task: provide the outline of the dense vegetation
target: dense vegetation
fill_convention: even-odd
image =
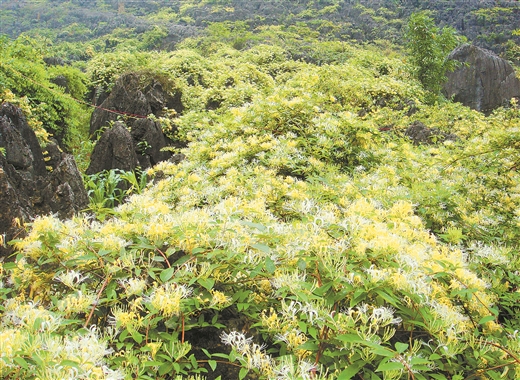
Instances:
[[[316,29],[304,24],[266,25],[251,30],[249,23],[235,22],[212,23],[202,34],[181,40],[172,51],[155,50],[166,37],[160,28],[132,36],[122,29],[117,44],[101,46],[96,38],[73,43],[26,37],[1,40],[0,90],[3,99],[21,104],[44,143],[51,133],[62,138],[83,168],[89,154],[76,136],[86,138],[88,109],[80,100],[95,86],[109,92],[120,74],[130,72],[159,80],[170,93],[181,93],[183,111],[166,110],[161,119],[165,133],[187,144],[181,164],[162,163],[148,170],[148,186],[129,173],[109,172],[85,179],[92,196],[91,209],[69,221],[45,215],[27,225],[28,237],[12,242],[17,251],[13,261],[0,263],[0,375],[8,379],[235,379],[517,379],[520,372],[520,258],[517,251],[520,234],[520,111],[514,103],[487,116],[442,99],[421,80],[419,65],[414,66],[414,54],[383,40],[364,44],[320,38]],[[414,120],[459,138],[415,146],[403,133]],[[180,10],[162,8],[156,0],[145,14],[150,21],[178,17]],[[229,2],[204,2],[205,7],[182,1],[182,12],[206,12]],[[46,64],[43,58],[59,53],[75,61],[74,67]],[[68,90],[51,82],[61,74],[72,84]],[[114,185],[125,178],[132,184],[125,195]],[[71,9],[83,3],[51,1],[32,4],[58,3]],[[111,8],[112,2],[99,1],[97,12]],[[437,32],[427,17],[421,19],[429,29]],[[321,11],[323,2],[311,3]]]
[[[120,45],[140,47],[170,49],[185,38],[203,33],[206,27],[216,22],[240,22],[253,32],[266,26],[277,25],[284,29],[305,26],[322,39],[346,39],[364,42],[382,39],[396,43],[402,43],[406,21],[413,12],[428,10],[438,25],[453,27],[476,44],[516,61],[520,60],[519,37],[514,31],[520,29],[520,10],[517,1],[383,0],[281,0],[259,1],[227,0],[152,0],[14,0],[0,2],[0,18],[1,32],[14,38],[23,33],[42,36],[54,44],[60,43],[68,48],[58,50],[61,56],[71,60],[88,60],[93,52],[117,49]],[[128,39],[139,39],[139,44],[128,44]]]

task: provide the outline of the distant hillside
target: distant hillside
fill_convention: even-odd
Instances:
[[[198,34],[211,22],[244,21],[251,30],[266,25],[281,25],[285,27],[296,25],[309,27],[322,39],[341,39],[362,41],[384,39],[397,43],[401,41],[405,20],[413,11],[429,9],[440,26],[451,25],[476,44],[501,54],[512,60],[520,60],[520,37],[513,32],[520,29],[520,1],[485,1],[368,0],[322,0],[256,1],[234,0],[172,1],[166,0],[2,0],[0,4],[0,32],[14,38],[23,33],[44,35],[54,41],[69,42],[82,42],[98,38],[106,38],[107,49],[118,43],[115,37],[123,32],[138,35],[148,32],[155,40],[151,47],[169,49],[184,38]]]

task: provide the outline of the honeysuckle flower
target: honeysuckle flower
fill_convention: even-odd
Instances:
[[[84,313],[88,312],[90,308],[93,304],[95,302],[96,296],[95,294],[86,294],[79,290],[74,294],[70,294],[58,301],[57,306],[59,310],[64,312],[66,315],[70,315],[74,313]]]
[[[112,310],[112,315],[108,316],[108,322],[113,326],[118,329],[124,329],[129,328],[135,330],[142,326],[142,318],[139,312],[135,310],[131,310],[124,306],[119,307],[114,307]]]
[[[174,315],[179,315],[181,311],[181,299],[188,297],[192,293],[192,289],[184,285],[172,283],[167,283],[155,288],[153,292],[149,296],[145,298],[145,302],[149,303],[166,317],[170,317]]]
[[[224,344],[232,346],[242,357],[249,369],[255,368],[260,369],[268,373],[272,371],[272,358],[264,352],[265,346],[256,344],[252,341],[252,337],[247,338],[244,334],[236,331],[232,331],[229,333],[221,333],[221,339]]]
[[[213,289],[211,289],[210,292],[212,296],[212,300],[211,301],[210,306],[215,307],[222,308],[228,306],[232,301],[232,299],[221,292]]]
[[[118,281],[119,283],[124,289],[127,296],[136,295],[142,295],[145,288],[146,288],[147,284],[146,280],[139,278],[127,278],[125,279],[121,279]]]
[[[315,377],[315,372],[317,368],[315,364],[305,360],[300,360],[298,363],[298,372],[302,379],[307,380],[307,379],[311,379]]]
[[[68,270],[70,271],[63,272],[58,275],[55,276],[53,280],[61,282],[65,285],[70,288],[74,288],[76,285],[81,284],[84,280],[88,279],[88,276],[84,275],[81,274],[81,272],[73,270]]]

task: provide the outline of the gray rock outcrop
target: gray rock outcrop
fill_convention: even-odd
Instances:
[[[0,154],[0,222],[0,232],[3,244],[0,244],[0,259],[11,253],[12,248],[4,243],[15,238],[23,236],[24,230],[21,226],[24,222],[29,222],[38,215],[56,214],[61,218],[70,218],[77,212],[87,207],[88,203],[88,195],[83,185],[83,181],[72,156],[61,151],[58,146],[53,143],[48,144],[44,155],[34,132],[29,126],[20,109],[9,103],[3,103],[0,107],[0,145],[4,150],[5,154]]]
[[[173,95],[164,90],[162,85],[154,79],[146,79],[135,73],[130,73],[118,78],[111,92],[103,101],[100,106],[93,112],[90,125],[90,133],[93,138],[111,123],[121,118],[124,119],[132,138],[132,148],[135,152],[140,167],[147,168],[159,162],[170,158],[171,153],[160,150],[169,145],[175,145],[175,143],[169,140],[163,133],[159,122],[145,116],[152,115],[161,116],[164,108],[173,109],[180,114],[183,109],[180,92],[175,92]],[[100,168],[105,168],[126,170],[135,168],[133,158],[131,162],[114,161],[113,153],[110,153],[106,146],[106,142],[101,140],[96,144],[103,144],[102,148],[94,150],[91,164],[87,173],[93,174]],[[112,166],[118,162],[123,166]],[[116,141],[111,137],[112,145]],[[104,160],[106,164],[100,164]]]
[[[448,140],[454,141],[458,140],[458,136],[454,134],[446,133],[439,130],[435,128],[429,128],[423,123],[419,121],[415,121],[405,130],[405,136],[411,139],[414,145],[426,144],[426,145],[438,143]]]
[[[139,164],[134,145],[132,136],[125,126],[123,122],[116,122],[112,127],[104,132],[96,144],[92,153],[90,164],[85,173],[91,175],[105,170],[118,169],[125,171],[130,171],[135,169]]]
[[[461,62],[460,66],[454,71],[447,74],[447,79],[443,91],[446,96],[473,109],[487,113],[503,105],[507,105],[511,98],[520,97],[520,81],[516,76],[514,69],[508,62],[491,52],[469,44],[464,44],[451,52],[448,58]]]

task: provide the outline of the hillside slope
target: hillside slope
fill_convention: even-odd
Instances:
[[[55,42],[80,43],[95,41],[98,48],[112,49],[120,43],[122,38],[140,38],[148,42],[148,48],[172,48],[185,38],[202,33],[204,28],[214,22],[242,22],[251,31],[268,25],[299,26],[310,27],[320,38],[365,41],[384,39],[396,43],[402,42],[404,25],[411,13],[429,9],[440,26],[452,26],[476,44],[502,54],[509,59],[518,60],[520,56],[517,45],[520,37],[513,32],[520,29],[520,6],[517,1],[460,1],[397,1],[393,0],[363,1],[330,0],[324,1],[245,1],[222,0],[218,1],[166,0],[146,1],[86,0],[16,0],[0,2],[0,32],[15,38],[22,33],[45,36]],[[74,59],[86,59],[76,55]]]
[[[164,125],[187,143],[181,164],[162,163],[147,172],[153,180],[148,187],[105,215],[82,214],[63,222],[52,216],[38,218],[30,225],[28,238],[14,242],[18,252],[16,262],[0,264],[2,358],[0,372],[3,378],[180,379],[423,379],[518,378],[520,367],[518,248],[519,233],[519,110],[513,106],[486,116],[450,102],[424,105],[424,93],[401,58],[383,45],[361,47],[343,42],[316,42],[313,51],[326,53],[327,62],[320,65],[289,59],[291,53],[283,47],[263,44],[241,51],[213,40],[194,39],[175,52],[145,52],[124,69],[161,79],[171,90],[181,91],[185,111]],[[407,127],[417,120],[438,131],[426,144],[414,145],[406,135]],[[120,63],[110,54],[96,62],[115,77]],[[443,142],[442,133],[454,133],[458,138]]]

